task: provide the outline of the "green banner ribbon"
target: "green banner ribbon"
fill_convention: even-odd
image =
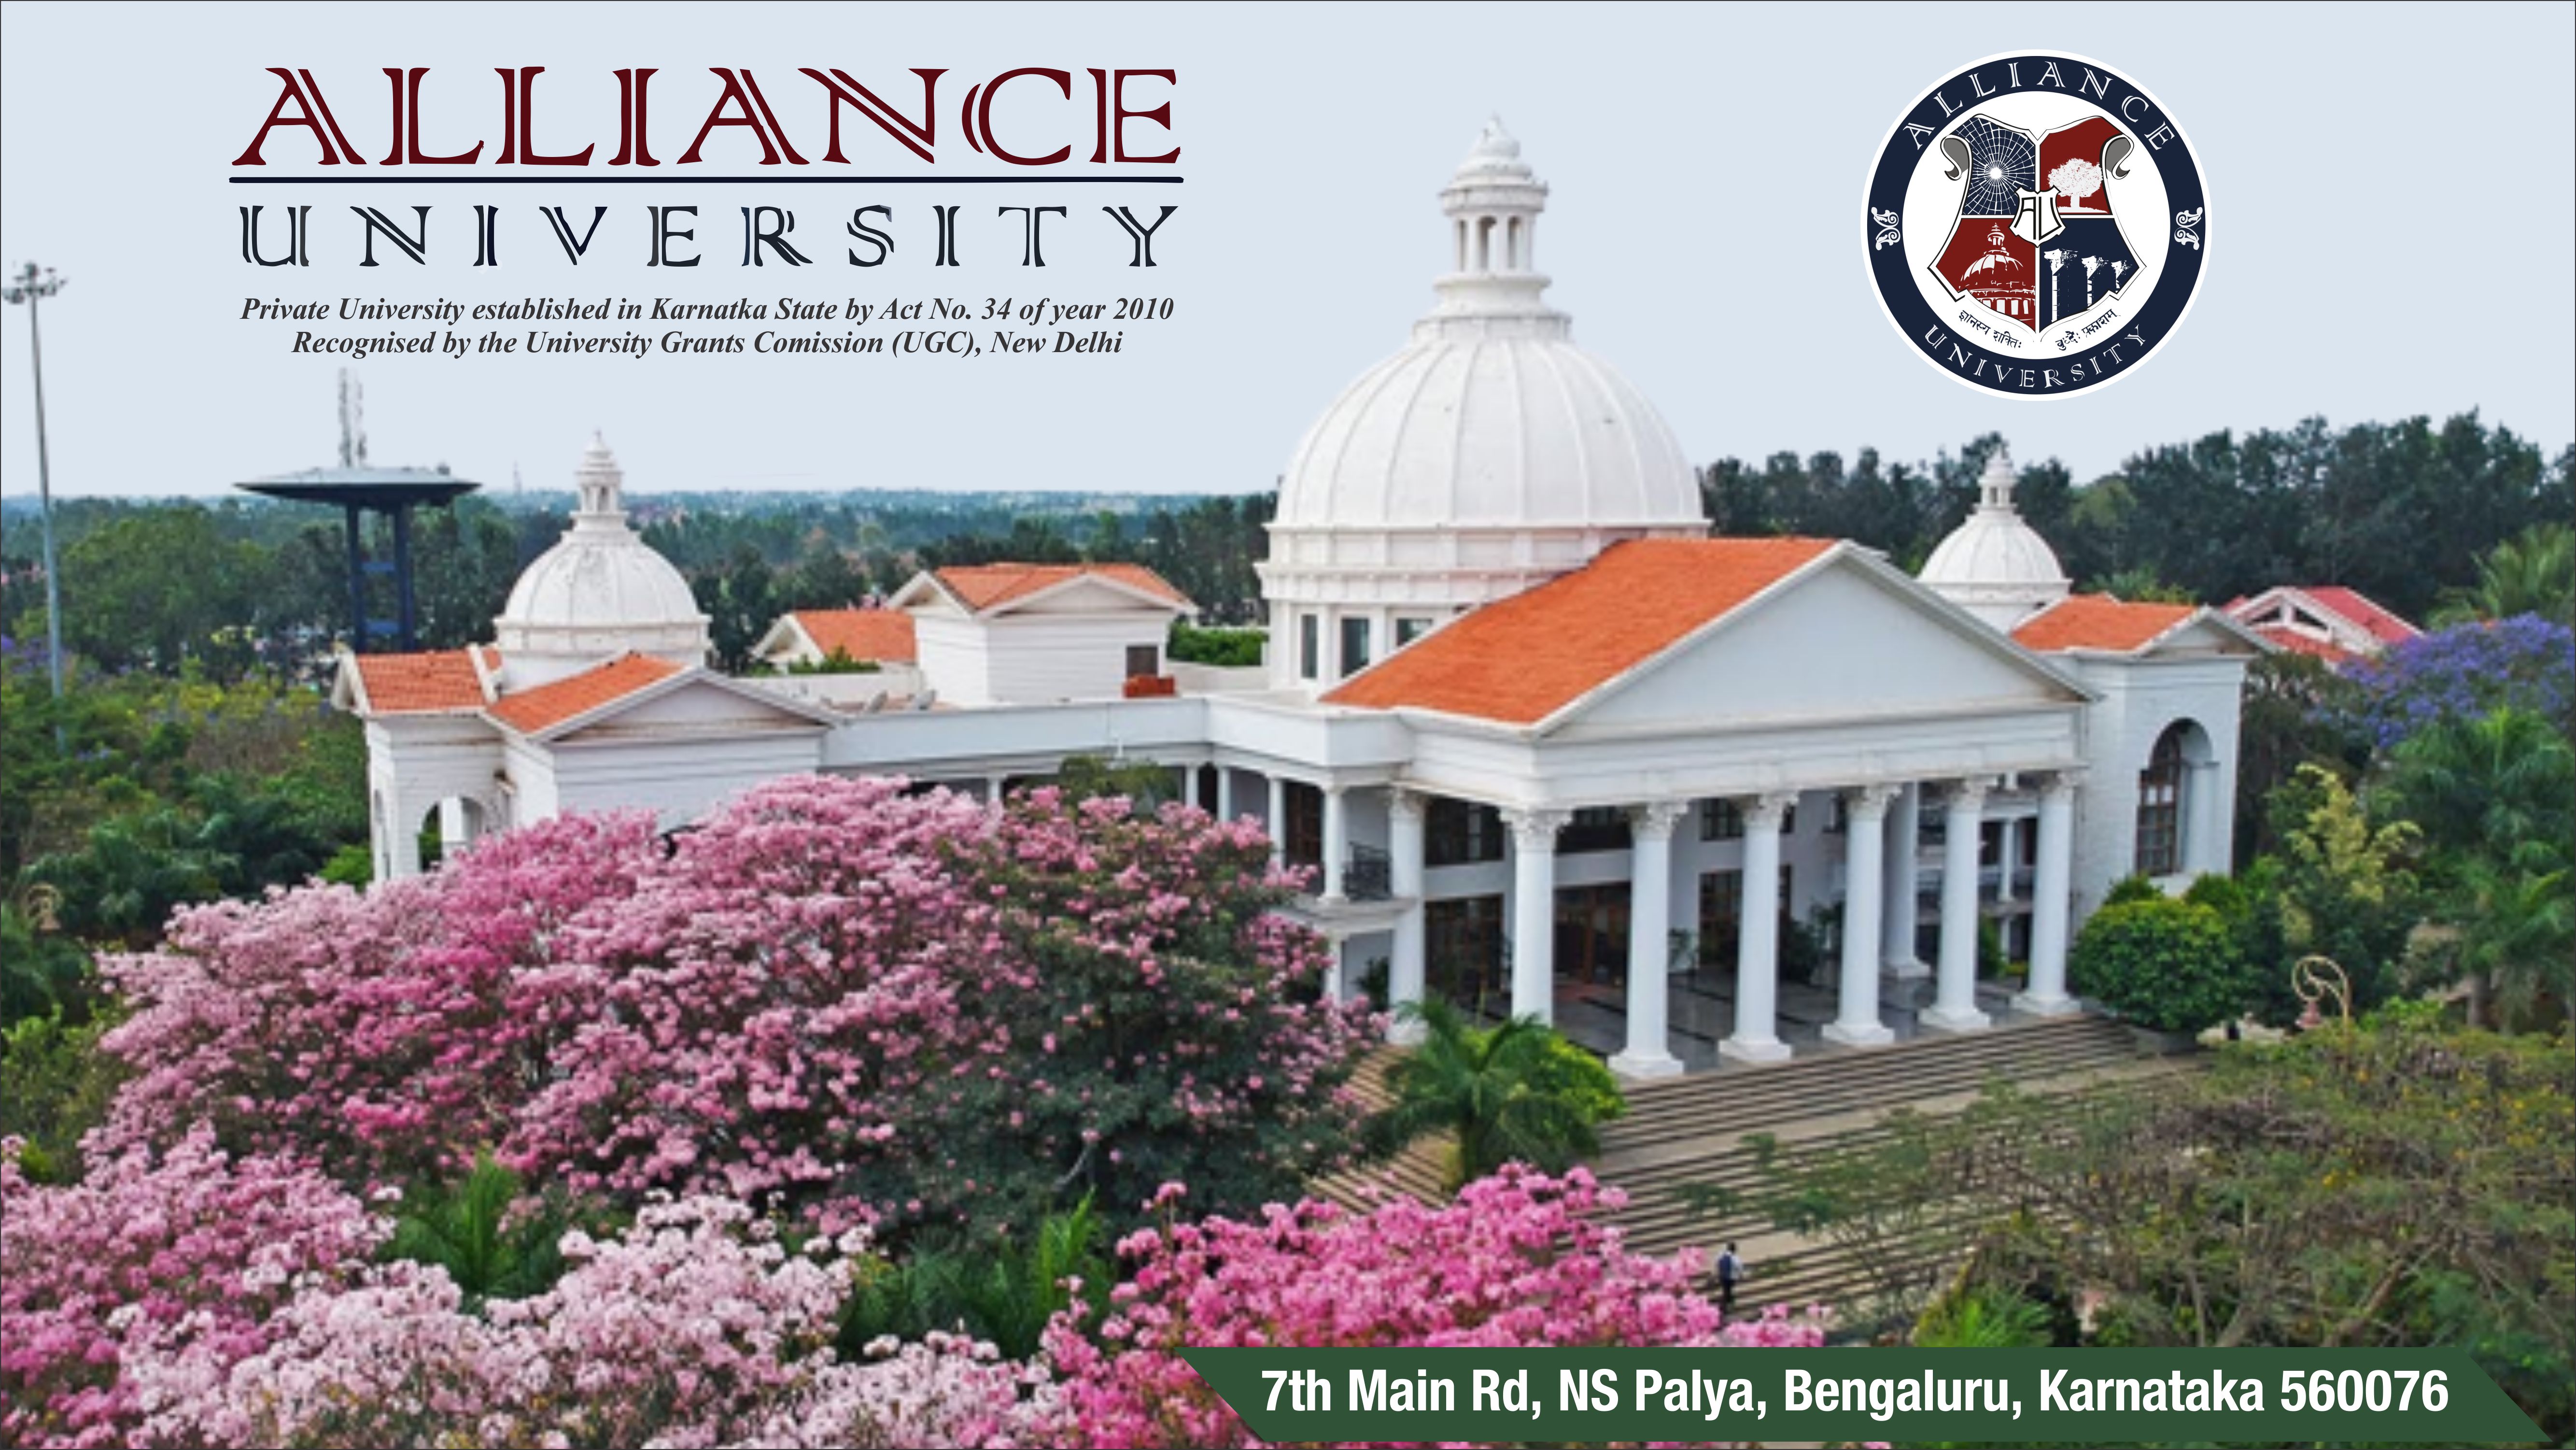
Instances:
[[[2077,1443],[2091,1441],[2536,1443],[2540,1430],[2464,1353],[2455,1350],[2147,1349],[1388,1349],[1190,1349],[1183,1356],[1261,1439],[1275,1443],[1350,1441],[1940,1441]]]

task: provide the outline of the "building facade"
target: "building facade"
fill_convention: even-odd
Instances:
[[[2172,886],[2227,867],[2242,672],[2265,645],[2217,611],[2073,594],[2051,549],[2014,510],[2009,460],[1990,458],[1977,510],[1915,578],[1848,540],[1708,538],[1694,473],[1651,403],[1604,361],[1577,348],[1534,263],[1546,191],[1498,125],[1488,127],[1440,200],[1451,268],[1408,343],[1324,410],[1285,474],[1262,581],[1272,630],[1264,669],[1214,672],[1167,664],[1158,645],[1190,601],[1134,566],[999,566],[925,573],[892,596],[917,645],[901,676],[729,677],[707,667],[704,628],[678,575],[625,526],[617,465],[599,443],[581,465],[582,510],[562,545],[532,565],[486,648],[348,659],[338,698],[367,721],[379,877],[415,872],[424,822],[449,843],[565,811],[648,808],[676,827],[754,781],[803,772],[895,774],[992,798],[1079,755],[1164,764],[1205,809],[1263,820],[1284,863],[1312,872],[1291,911],[1335,944],[1338,993],[1368,988],[1399,1004],[1429,995],[1560,1022],[1640,1077],[1720,1058],[1774,1060],[1807,1043],[1863,1047],[1919,1030],[1975,1031],[2000,1010],[2064,1013],[2069,934],[2118,879],[2140,871]],[[2028,963],[2010,1003],[1978,988],[1981,954]],[[803,624],[775,635],[782,654],[827,647]]]

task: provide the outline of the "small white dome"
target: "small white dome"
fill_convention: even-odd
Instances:
[[[2051,546],[2019,514],[2011,498],[2016,478],[2006,450],[1999,448],[1988,458],[1980,482],[1980,502],[1967,520],[1938,544],[1918,575],[1921,582],[1998,629],[2008,631],[2034,611],[2066,598],[2071,586]]]
[[[622,501],[622,475],[604,441],[594,437],[577,474],[579,505],[565,537],[522,571],[495,626],[508,689],[522,689],[583,670],[632,651],[686,665],[703,664],[711,646],[707,621],[681,571],[641,540],[628,524]]]

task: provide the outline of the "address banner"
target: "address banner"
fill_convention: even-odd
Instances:
[[[2430,1350],[2190,1349],[1188,1349],[1183,1356],[1261,1439],[1271,1443],[1451,1441],[1556,1442],[1824,1441],[2083,1442],[2087,1441],[2536,1443],[2540,1430],[2463,1352]]]

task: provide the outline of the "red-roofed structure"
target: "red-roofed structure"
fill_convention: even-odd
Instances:
[[[917,659],[916,625],[910,613],[888,608],[801,610],[784,615],[755,649],[754,654],[773,661],[806,655],[798,646],[808,646],[812,659],[819,660],[838,654],[855,661],[911,664]]]
[[[579,674],[506,697],[493,705],[489,712],[499,722],[523,733],[539,733],[596,710],[682,672],[681,667],[652,656],[631,653]]]
[[[2012,633],[2013,640],[2026,648],[2041,652],[2073,650],[2131,653],[2143,649],[2195,617],[2202,611],[2193,605],[2123,601],[2107,594],[2074,595],[2023,622]]]
[[[1477,609],[1324,695],[1328,704],[1429,710],[1514,724],[1535,724],[1675,644],[1828,553],[1835,541],[1809,538],[1638,540],[1613,545],[1584,568],[1518,595]]]
[[[2371,656],[2421,633],[2415,625],[2352,588],[2334,585],[2308,586],[2281,585],[2229,603],[2225,612],[2234,620],[2277,646],[2337,663]]]
[[[357,695],[344,703],[367,713],[385,715],[480,710],[492,700],[486,672],[477,670],[472,649],[427,652],[347,655],[342,662],[342,678]],[[497,665],[497,650],[486,653]]]
[[[935,571],[937,583],[971,612],[983,613],[1025,600],[1083,578],[1103,579],[1174,604],[1192,607],[1188,598],[1154,571],[1141,565],[1119,563],[1058,565],[997,563],[978,566],[955,566]]]

